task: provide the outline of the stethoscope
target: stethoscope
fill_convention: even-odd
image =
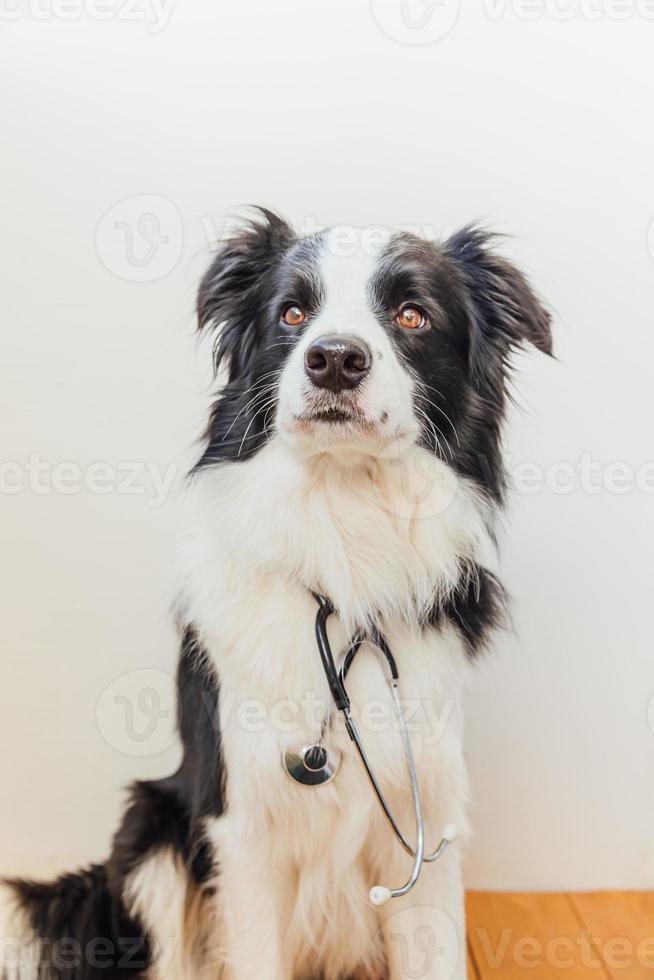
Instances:
[[[327,634],[327,620],[336,611],[329,599],[313,592],[318,605],[315,626],[316,640],[325,674],[334,703],[343,716],[346,729],[357,750],[377,799],[396,837],[406,852],[414,858],[413,869],[406,883],[401,887],[393,888],[377,885],[370,889],[369,898],[374,905],[382,905],[390,899],[408,894],[418,881],[423,863],[437,861],[458,834],[457,826],[449,824],[444,828],[441,841],[436,850],[429,854],[425,854],[425,833],[421,797],[414,758],[406,723],[399,686],[399,675],[395,659],[385,639],[378,631],[370,635],[359,634],[353,638],[339,670],[337,670]],[[359,649],[367,640],[383,655],[389,673],[388,682],[395,711],[398,717],[406,765],[411,787],[415,818],[416,844],[414,848],[405,838],[392,812],[370,763],[351,714],[351,705],[345,685],[346,678]],[[329,753],[321,743],[327,728],[326,720],[318,743],[287,750],[284,756],[284,767],[292,778],[303,785],[314,786],[329,782],[336,774],[340,761],[340,754]]]

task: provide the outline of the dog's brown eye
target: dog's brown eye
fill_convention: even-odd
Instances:
[[[425,325],[427,321],[422,311],[415,307],[411,306],[406,306],[399,312],[397,319],[398,324],[405,329],[410,330],[417,329]]]
[[[287,307],[282,316],[283,322],[288,326],[293,327],[297,327],[303,324],[306,319],[306,313],[303,309],[296,305],[292,305]]]

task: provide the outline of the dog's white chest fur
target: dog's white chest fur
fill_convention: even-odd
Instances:
[[[227,811],[210,830],[217,848],[222,891],[232,877],[247,881],[251,864],[268,868],[266,900],[276,905],[295,970],[321,965],[332,976],[376,960],[380,929],[366,895],[372,884],[387,882],[387,853],[398,850],[331,700],[313,635],[317,604],[309,588],[329,594],[340,612],[328,625],[334,653],[341,653],[356,625],[379,621],[397,659],[409,727],[422,783],[430,846],[435,846],[444,822],[463,820],[464,772],[460,760],[459,701],[466,660],[455,630],[422,630],[415,619],[455,583],[463,560],[473,557],[484,530],[479,500],[432,456],[417,449],[411,458],[358,462],[344,468],[319,458],[301,461],[276,439],[252,460],[199,473],[189,491],[191,522],[186,528],[183,609],[220,676],[220,722],[227,777]],[[354,713],[384,789],[401,815],[406,832],[413,834],[409,787],[397,721],[392,710],[384,667],[371,646],[361,650],[347,682]],[[322,731],[327,749],[342,760],[336,779],[322,787],[306,787],[293,782],[281,763],[288,746],[316,743]],[[251,895],[251,910],[225,905],[241,937],[254,923],[263,896]]]

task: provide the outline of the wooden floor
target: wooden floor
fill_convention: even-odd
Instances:
[[[511,894],[472,892],[467,895],[468,929],[468,975],[471,980],[554,980],[561,978],[605,980],[654,980],[654,892],[626,892]]]

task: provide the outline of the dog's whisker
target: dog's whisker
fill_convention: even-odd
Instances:
[[[431,406],[444,417],[451,427],[457,443],[460,447],[459,435],[453,422],[440,406],[437,405],[422,392],[418,392],[425,402]],[[423,388],[428,388],[441,397],[443,397],[441,393],[436,388],[421,381],[419,386]]]
[[[444,444],[444,448],[450,453],[450,459],[454,458],[450,444],[442,432],[422,409],[417,406],[415,407],[419,413],[425,420],[431,431],[432,436],[434,440],[434,451],[441,449],[441,440]],[[441,439],[438,438],[437,432],[440,435]]]
[[[264,350],[269,351],[277,347],[291,347],[295,346],[296,340],[295,338],[289,338],[288,340],[284,340],[272,343],[264,348]]]
[[[267,408],[275,404],[276,399],[272,399],[264,405],[259,408],[250,421],[243,437],[241,443],[239,450],[237,454],[237,458],[239,458],[246,438],[250,429],[259,415]]]
[[[260,398],[265,397],[275,388],[275,382],[268,384],[251,399],[237,414],[225,434],[225,437],[220,441],[225,441],[225,440],[242,414],[255,404]],[[248,391],[252,390],[251,387]]]
[[[416,405],[416,409],[425,420],[431,429],[435,442],[435,449],[440,445],[441,439],[449,453],[451,462],[454,458],[454,453],[449,442],[440,428],[436,424],[419,405]],[[440,441],[436,435],[437,431],[441,438]]]

